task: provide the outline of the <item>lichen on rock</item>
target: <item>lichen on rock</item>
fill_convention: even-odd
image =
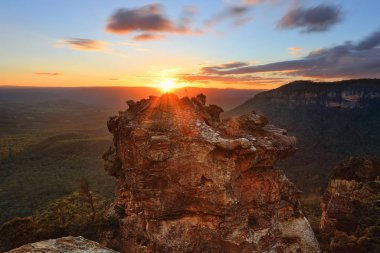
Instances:
[[[307,221],[299,208],[298,198],[299,192],[296,188],[285,176],[283,172],[272,167],[275,162],[295,152],[295,138],[287,135],[286,131],[270,125],[264,117],[253,113],[232,119],[220,120],[219,115],[223,110],[215,105],[206,106],[206,98],[203,94],[191,99],[186,97],[181,99],[170,93],[136,102],[128,101],[129,109],[108,120],[108,128],[114,137],[115,161],[121,161],[120,173],[112,173],[116,178],[117,185],[116,198],[112,208],[123,209],[123,215],[119,216],[120,230],[117,235],[124,252],[319,252],[319,246]]]

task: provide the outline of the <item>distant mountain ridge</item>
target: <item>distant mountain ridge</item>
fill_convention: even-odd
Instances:
[[[342,159],[352,155],[380,155],[380,79],[359,79],[334,82],[326,82],[296,81],[273,90],[262,92],[230,111],[226,112],[223,116],[228,117],[245,114],[253,110],[265,116],[277,126],[287,129],[291,135],[296,135],[298,143],[298,150],[296,155],[284,161],[283,166],[287,168],[288,176],[294,181],[305,191],[313,191],[322,190],[327,182],[332,167]]]
[[[57,104],[57,101],[65,101],[71,104],[77,102],[86,105],[110,109],[118,109],[126,106],[125,101],[130,99],[135,100],[146,98],[151,95],[160,95],[160,89],[152,87],[16,87],[0,86],[0,105],[4,103],[33,104],[46,103]],[[231,89],[201,88],[193,87],[183,87],[172,91],[181,97],[187,96],[190,97],[202,93],[208,97],[208,101],[212,104],[219,104],[225,110],[230,110],[249,98],[264,90],[257,90],[253,89],[249,90]]]
[[[272,90],[262,92],[256,95],[239,106],[225,113],[225,116],[231,116],[240,115],[249,112],[253,104],[260,100],[269,101],[272,103],[281,104],[286,104],[290,103],[299,105],[302,104],[318,104],[326,107],[349,108],[367,107],[372,100],[380,98],[380,79],[356,79],[354,80],[346,80],[334,82],[295,81]]]

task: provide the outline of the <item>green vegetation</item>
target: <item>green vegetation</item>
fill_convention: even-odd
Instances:
[[[333,170],[331,175],[331,179],[338,179],[355,180],[361,182],[374,181],[378,175],[380,177],[380,157],[360,156],[362,157],[350,157],[340,162]]]
[[[0,105],[0,112],[2,116],[0,122],[0,225],[15,217],[22,217],[31,215],[36,211],[45,208],[49,203],[70,193],[77,189],[77,181],[82,178],[86,178],[93,187],[94,191],[101,192],[107,200],[113,197],[114,185],[113,179],[104,171],[103,166],[102,154],[110,146],[112,139],[106,128],[106,121],[109,115],[115,114],[113,110],[106,110],[84,105],[76,102],[66,101],[57,101],[56,103],[24,104],[9,103]]]
[[[335,253],[355,252],[356,253],[373,253],[380,252],[380,205],[379,207],[380,194],[374,194],[369,198],[364,200],[356,207],[358,211],[352,216],[343,217],[338,221],[337,228],[332,238],[330,246],[330,252]]]
[[[57,199],[51,203],[45,208],[36,212],[34,215],[22,218],[16,217],[0,226],[0,252],[12,249],[27,243],[66,236],[83,236],[92,240],[99,241],[99,234],[100,230],[111,229],[109,228],[117,229],[117,223],[110,218],[107,219],[105,213],[108,202],[104,197],[97,193],[89,191],[88,184],[81,182],[82,186],[80,192],[74,192],[64,197]],[[87,188],[83,188],[83,184],[87,184]]]

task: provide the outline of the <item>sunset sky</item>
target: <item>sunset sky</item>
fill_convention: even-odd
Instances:
[[[380,0],[327,0],[323,1],[305,0],[300,1],[282,0],[213,0],[187,1],[183,0],[161,1],[127,0],[70,0],[62,1],[40,0],[0,0],[0,85],[43,86],[155,86],[161,83],[169,83],[181,86],[197,86],[201,87],[269,89],[296,79],[332,80],[349,78],[380,77]]]

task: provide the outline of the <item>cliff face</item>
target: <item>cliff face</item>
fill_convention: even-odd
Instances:
[[[221,122],[218,115],[223,111],[216,105],[206,106],[205,96],[200,95],[195,98],[179,98],[171,94],[166,94],[160,97],[151,97],[138,102],[128,101],[129,109],[112,118],[108,122],[109,131],[114,135],[114,146],[105,154],[107,172],[116,177],[117,187],[116,199],[108,215],[117,215],[120,226],[120,232],[107,234],[104,240],[110,245],[119,245],[126,252],[319,252],[319,248],[308,222],[299,209],[298,191],[282,172],[273,168],[274,163],[295,151],[295,138],[287,135],[285,130],[269,125],[265,118],[253,113],[233,119]]]
[[[330,246],[331,252],[379,252],[380,248],[380,242],[379,238],[380,234],[379,218],[380,204],[380,164],[371,159],[356,157],[352,157],[340,163],[334,170],[332,175],[321,205],[322,209],[322,214],[320,228],[325,231],[329,231],[333,234],[333,240]]]
[[[296,81],[280,87],[276,89],[260,93],[253,98],[249,100],[225,114],[227,116],[241,115],[254,109],[255,104],[263,102],[275,104],[298,105],[318,105],[324,107],[348,109],[363,108],[370,106],[372,101],[380,99],[380,79],[360,79],[356,80],[350,80],[335,82],[326,82]]]
[[[267,99],[274,103],[285,104],[290,103],[300,105],[320,105],[326,107],[349,109],[368,107],[371,101],[372,100],[380,98],[380,87],[373,86],[374,89],[367,89],[350,83],[350,85],[340,84],[333,85],[319,84],[308,82],[305,83],[301,81],[291,84],[293,87],[285,87],[270,92],[266,98]],[[257,97],[261,96],[265,97],[266,92]]]

